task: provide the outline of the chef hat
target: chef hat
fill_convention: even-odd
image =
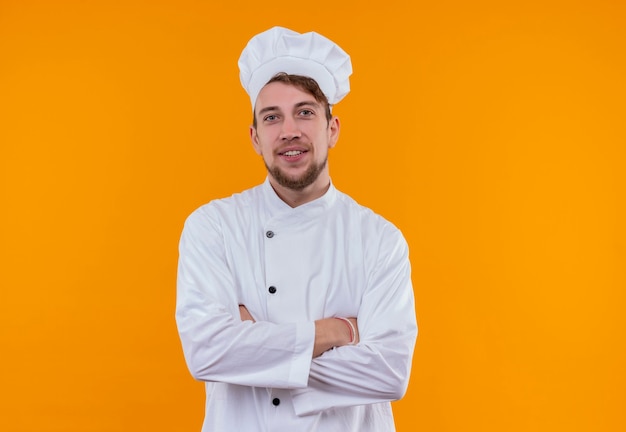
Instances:
[[[274,27],[266,31],[254,36],[243,50],[238,62],[241,82],[249,96],[254,109],[257,97],[260,91],[275,74],[282,72],[310,77],[315,80],[331,105],[338,103],[350,90],[349,77],[353,71],[349,55],[333,42],[318,33],[312,32],[301,34],[282,27]]]

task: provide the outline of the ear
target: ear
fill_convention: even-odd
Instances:
[[[328,127],[329,141],[328,147],[329,149],[334,147],[338,141],[340,129],[340,122],[337,116],[333,116],[329,123]]]
[[[250,126],[250,136],[251,142],[255,151],[258,155],[261,155],[261,146],[260,146],[258,137],[256,129],[252,126]]]

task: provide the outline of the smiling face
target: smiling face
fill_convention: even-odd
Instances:
[[[299,197],[298,201],[309,201],[322,195],[328,188],[330,181],[327,163],[328,150],[336,144],[339,132],[339,120],[334,116],[328,121],[325,114],[326,107],[315,99],[313,95],[297,87],[281,82],[270,82],[259,93],[255,108],[256,127],[250,127],[251,140],[255,150],[263,159],[268,171],[270,182],[281,198],[285,199],[284,195]]]

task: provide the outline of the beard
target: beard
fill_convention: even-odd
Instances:
[[[280,186],[296,191],[301,191],[315,182],[327,164],[327,156],[323,161],[318,164],[312,163],[301,176],[295,178],[287,176],[279,167],[275,166],[270,167],[265,163],[268,172],[276,181]]]

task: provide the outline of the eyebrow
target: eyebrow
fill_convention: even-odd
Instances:
[[[302,101],[304,102],[300,102],[295,105],[295,108],[299,108],[303,106],[307,106],[320,107],[320,105],[318,102],[314,101]]]
[[[271,106],[261,109],[258,113],[258,115],[260,115],[264,113],[278,110],[278,107],[276,106]]]
[[[319,103],[315,101],[303,101],[295,104],[294,107],[295,109],[305,106],[321,107]],[[278,111],[280,110],[278,106],[267,106],[269,107],[262,108],[258,113],[258,115],[262,115],[262,114],[267,112]]]

